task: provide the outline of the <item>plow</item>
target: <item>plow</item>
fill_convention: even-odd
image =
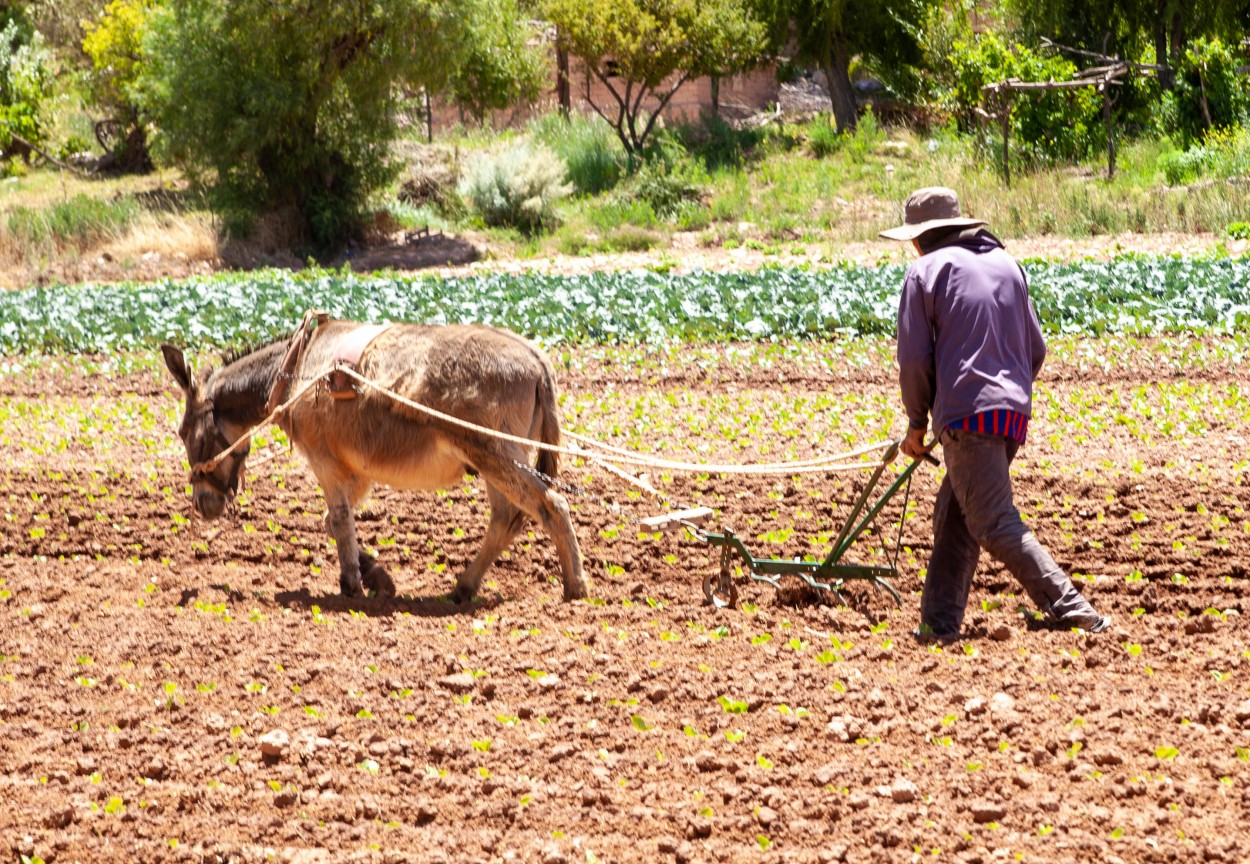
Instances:
[[[878,493],[886,468],[898,455],[900,442],[892,442],[885,450],[867,482],[856,498],[847,517],[828,554],[823,560],[755,557],[742,537],[731,530],[705,531],[702,526],[714,515],[712,508],[703,507],[674,512],[641,520],[642,525],[651,530],[665,532],[683,530],[694,539],[721,550],[719,572],[708,574],[701,582],[705,604],[732,609],[738,603],[738,591],[733,579],[733,566],[736,560],[741,562],[749,579],[780,589],[782,577],[793,576],[812,589],[832,593],[842,605],[846,602],[841,592],[848,582],[864,582],[889,594],[900,608],[902,599],[890,581],[898,576],[897,561],[900,550],[903,520],[900,516],[892,554],[886,565],[871,565],[848,562],[844,559],[857,540],[875,521],[887,504],[902,491],[902,511],[905,515],[910,497],[912,477],[922,460],[914,460]],[[940,463],[930,453],[923,460],[935,465]]]

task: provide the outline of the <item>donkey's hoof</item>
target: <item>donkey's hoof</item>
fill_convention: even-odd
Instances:
[[[472,601],[476,594],[475,590],[462,585],[459,585],[450,593],[449,598],[452,603],[456,605],[460,605]]]
[[[340,591],[343,597],[350,599],[364,597],[364,592],[359,581],[354,582],[345,574],[340,574]]]
[[[396,593],[396,586],[386,569],[380,565],[374,564],[362,575],[362,583],[364,588],[375,593],[377,597],[388,598],[394,597]]]
[[[587,589],[584,583],[565,587],[563,598],[564,602],[569,602],[586,599],[588,595]]]

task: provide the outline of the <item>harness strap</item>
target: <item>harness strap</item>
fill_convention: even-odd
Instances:
[[[293,335],[284,354],[280,369],[274,380],[265,408],[266,414],[271,414],[286,400],[300,356],[308,341],[313,328],[310,326],[314,321],[318,324],[324,324],[329,318],[328,313],[310,309],[305,314],[298,328]],[[281,426],[283,418],[278,418]]]

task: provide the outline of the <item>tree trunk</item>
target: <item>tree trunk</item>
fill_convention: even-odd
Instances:
[[[857,111],[853,88],[849,76],[849,65],[850,59],[844,39],[839,36],[833,39],[823,67],[829,88],[832,110],[838,132],[842,133],[854,131],[857,120]]]
[[[720,113],[720,102],[719,98],[720,80],[720,75],[712,75],[710,78],[710,92],[712,116],[719,119]]]
[[[1155,64],[1164,65],[1169,64],[1168,53],[1168,38],[1166,22],[1166,14],[1167,0],[1157,0],[1157,12],[1153,25],[1153,38],[1155,50]],[[1171,89],[1173,82],[1173,77],[1170,71],[1159,70],[1159,78],[1161,86],[1165,91]]]
[[[557,100],[561,114],[568,118],[571,108],[571,89],[569,77],[569,55],[567,51],[558,48],[556,54],[557,78]]]
[[[1170,56],[1172,66],[1178,69],[1183,58],[1185,43],[1184,23],[1181,11],[1178,9],[1173,12],[1171,21]]]

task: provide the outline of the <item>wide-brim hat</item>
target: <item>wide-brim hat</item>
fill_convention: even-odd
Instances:
[[[987,221],[962,216],[956,191],[945,187],[927,187],[915,191],[907,199],[904,206],[904,225],[881,231],[879,236],[889,239],[902,241],[911,240],[935,229],[987,225]]]

